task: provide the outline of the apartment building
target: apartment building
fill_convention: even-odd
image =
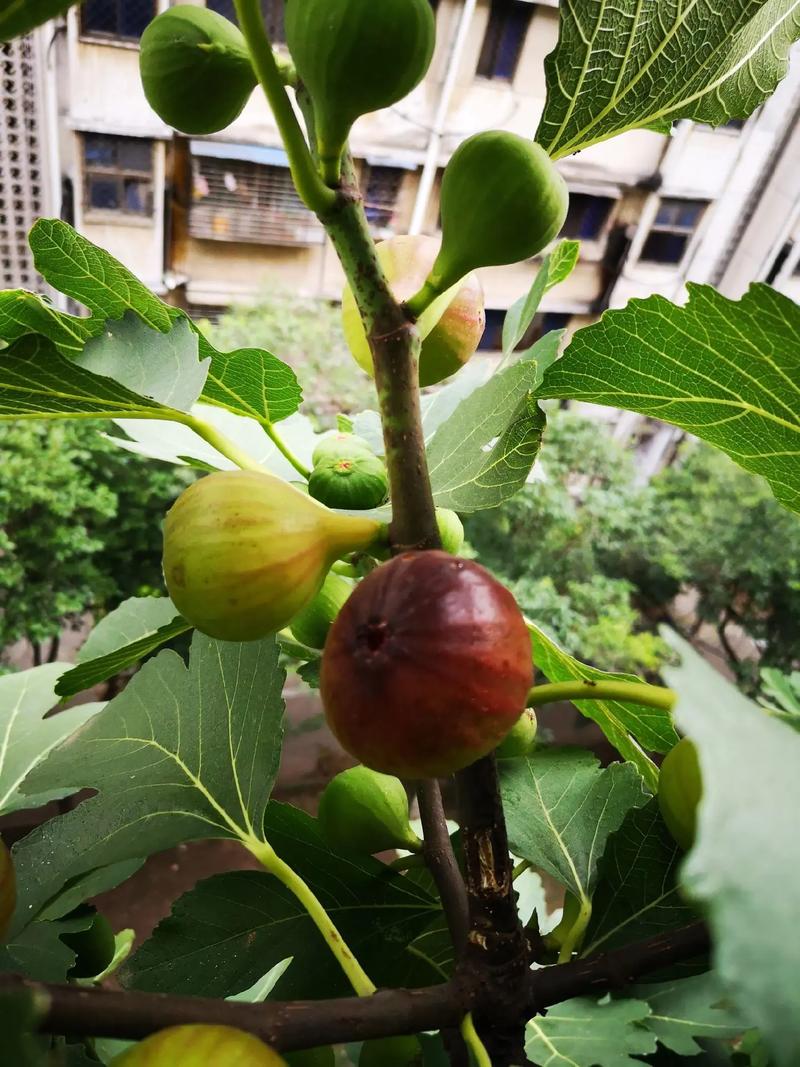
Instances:
[[[253,300],[266,288],[283,287],[335,301],[344,283],[336,257],[321,227],[294,193],[274,121],[258,91],[231,128],[212,138],[176,138],[147,105],[138,77],[138,40],[147,23],[168,0],[88,0],[29,38],[3,47],[4,105],[0,135],[0,239],[5,285],[33,285],[33,274],[23,238],[37,214],[59,214],[124,262],[156,292],[213,318],[234,302]],[[564,235],[581,239],[581,259],[571,278],[549,294],[531,333],[589,323],[601,310],[656,291],[680,301],[686,279],[716,282],[732,293],[747,275],[766,278],[800,295],[800,193],[791,178],[800,156],[800,130],[795,124],[799,81],[796,66],[778,93],[749,120],[715,130],[689,122],[679,123],[670,138],[648,131],[633,131],[559,163],[572,194]],[[434,0],[438,43],[428,75],[407,100],[358,121],[351,141],[374,234],[438,233],[438,195],[443,167],[460,140],[478,130],[501,127],[531,137],[545,102],[544,58],[557,44],[558,0]],[[487,307],[486,350],[497,348],[504,312],[529,286],[537,266],[532,262],[482,271]],[[261,0],[274,42],[283,40],[282,0]],[[233,18],[233,0],[205,0],[210,8]]]

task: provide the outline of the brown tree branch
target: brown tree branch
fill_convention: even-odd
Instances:
[[[419,782],[417,792],[424,837],[424,854],[425,860],[438,889],[451,938],[456,951],[456,958],[460,958],[466,945],[469,926],[469,920],[466,888],[454,854],[446,820],[440,787],[437,780],[432,779]]]

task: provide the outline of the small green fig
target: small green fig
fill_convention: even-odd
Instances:
[[[658,800],[662,816],[673,839],[685,852],[693,846],[696,832],[697,811],[702,795],[702,779],[696,747],[689,738],[683,737],[669,752],[662,763],[659,777]]]
[[[81,905],[70,914],[74,916],[93,916],[91,923],[86,929],[73,931],[61,934],[61,939],[76,955],[75,962],[69,973],[69,978],[92,978],[102,973],[113,959],[116,948],[114,931],[105,916],[97,912],[90,905]]]
[[[312,466],[316,466],[324,460],[350,459],[360,455],[373,456],[375,453],[366,439],[352,433],[337,432],[324,436],[315,448],[312,457]]]
[[[363,766],[357,766],[340,773],[329,782],[321,796],[318,815],[320,826],[327,841],[333,848],[370,854],[391,849],[402,849],[414,852],[419,852],[423,844],[410,825],[408,799],[402,783],[395,777],[379,773]]]
[[[430,0],[326,0],[286,0],[285,13],[286,40],[300,79],[307,88],[313,103],[317,146],[322,171],[329,183],[338,181],[341,156],[352,125],[360,116],[392,105],[407,95],[424,77],[432,57],[435,39],[435,22]]]
[[[419,360],[419,381],[421,386],[428,386],[439,382],[458,371],[476,351],[485,327],[485,317],[483,288],[477,275],[471,272],[462,281],[457,291],[432,330],[423,340]],[[423,284],[436,259],[440,243],[433,237],[400,235],[377,244],[377,254],[396,299],[402,301],[412,297]],[[363,324],[351,289],[346,285],[342,299],[342,319],[345,338],[356,362],[370,375],[374,375],[373,361]]]
[[[277,1053],[251,1034],[223,1025],[190,1024],[168,1028],[154,1034],[113,1060],[112,1067],[216,1067],[286,1067],[286,1061]]]
[[[243,109],[257,82],[245,41],[240,31],[233,23],[208,8],[186,4],[173,7],[156,16],[145,29],[140,42],[140,74],[147,101],[160,118],[169,125],[187,134],[208,134],[223,130],[233,122]]]
[[[400,1036],[373,1040],[364,1042],[359,1058],[358,1067],[422,1067],[423,1061],[423,1051],[417,1038],[410,1036]]]
[[[331,572],[327,576],[320,590],[309,604],[301,610],[291,623],[291,631],[296,640],[310,648],[319,649],[323,648],[330,627],[344,604],[354,590],[354,582]]]
[[[4,941],[7,934],[16,905],[16,880],[15,871],[10,853],[0,837],[0,944]]]
[[[253,641],[285,627],[314,597],[334,561],[347,552],[366,550],[385,528],[373,520],[334,513],[279,478],[265,472],[238,470],[209,474],[194,483],[180,495],[165,519],[163,567],[168,591],[179,612],[200,631],[218,639],[233,641]]]
[[[530,754],[535,748],[537,729],[537,719],[535,713],[532,709],[526,709],[512,728],[497,748],[496,752],[497,758],[514,758],[523,757]]]
[[[336,1056],[332,1046],[322,1046],[314,1048],[284,1054],[287,1067],[335,1067],[336,1061]]]
[[[380,506],[387,498],[389,486],[388,476],[384,464],[377,456],[361,454],[350,458],[324,459],[314,467],[309,478],[309,492],[312,497],[328,507],[349,510],[365,510]]]
[[[367,767],[403,778],[442,777],[461,769],[495,748],[515,724],[524,708],[533,677],[530,637],[524,619],[510,592],[478,564],[435,550],[404,553],[376,568],[358,585],[331,627],[322,656],[320,687],[328,725],[344,748]]]
[[[442,293],[475,268],[514,263],[535,256],[561,231],[568,208],[568,187],[545,151],[536,143],[508,131],[486,131],[468,138],[456,150],[445,169],[441,190],[442,245],[425,286],[408,303],[416,315],[437,295]]]
[[[441,508],[436,508],[436,520],[443,551],[457,556],[463,546],[464,540],[464,527],[458,515],[452,510]]]

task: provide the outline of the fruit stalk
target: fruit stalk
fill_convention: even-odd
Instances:
[[[596,682],[591,680],[577,679],[564,682],[534,686],[530,691],[528,698],[528,707],[535,708],[551,703],[563,701],[592,700],[610,700],[634,703],[670,712],[674,707],[677,698],[673,690],[644,683],[605,681]]]

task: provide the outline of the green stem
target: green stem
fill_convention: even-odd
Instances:
[[[259,471],[265,473],[265,468],[246,452],[235,444],[215,427],[196,416],[184,413],[179,419],[172,416],[173,421],[177,421],[189,427],[215,449],[241,469]]]
[[[513,868],[512,877],[512,881],[515,880],[527,871],[532,865],[530,861],[526,860],[522,860]]]
[[[234,0],[239,24],[249,49],[254,69],[272,111],[286,151],[293,180],[298,193],[306,206],[318,215],[323,215],[331,209],[336,201],[336,193],[327,187],[318,174],[309,148],[284,86],[284,80],[271,47],[264,23],[259,0]]]
[[[265,431],[270,439],[275,445],[279,451],[301,476],[307,480],[311,473],[310,469],[301,462],[288,447],[276,430],[272,423],[265,423],[264,426]]]
[[[443,291],[431,281],[429,277],[425,282],[420,290],[405,302],[405,307],[415,320],[419,319],[422,314],[442,295]]]
[[[345,973],[355,992],[360,996],[369,996],[376,992],[376,987],[352,953],[321,903],[307,884],[289,865],[279,858],[268,842],[253,839],[246,842],[247,847],[269,873],[275,876],[297,899],[307,912]]]
[[[677,700],[677,694],[671,689],[649,685],[645,683],[580,680],[576,679],[571,681],[533,686],[528,695],[527,706],[533,708],[560,701],[599,700],[610,700],[634,703],[671,712]]]
[[[460,1029],[463,1038],[472,1058],[475,1067],[492,1067],[491,1059],[475,1028],[472,1013],[468,1013],[463,1020]]]
[[[354,579],[358,579],[360,575],[356,568],[352,564],[341,561],[336,561],[331,568],[332,572],[341,576]]]
[[[579,946],[587,928],[592,914],[592,903],[588,898],[582,898],[578,915],[574,923],[566,935],[559,952],[558,963],[569,963],[574,953]]]

